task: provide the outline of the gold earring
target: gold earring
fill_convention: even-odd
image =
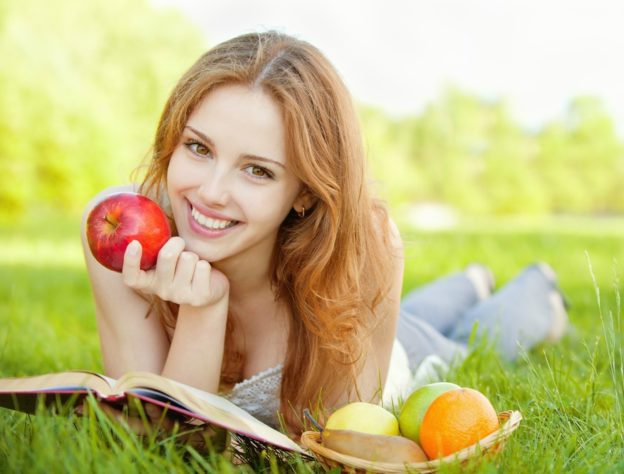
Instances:
[[[305,217],[305,208],[303,205],[301,208],[301,211],[297,212],[298,216],[301,218]]]

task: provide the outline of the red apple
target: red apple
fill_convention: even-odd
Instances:
[[[143,195],[129,192],[123,192],[110,195],[94,207],[87,218],[86,233],[89,246],[94,257],[104,266],[114,271],[121,272],[126,248],[133,239],[139,241],[142,247],[141,267],[144,271],[155,266],[159,250],[171,238],[171,229],[166,215],[156,203]]]

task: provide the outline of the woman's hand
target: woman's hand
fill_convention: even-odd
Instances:
[[[154,436],[158,439],[163,439],[175,436],[176,441],[193,446],[196,450],[203,451],[209,449],[215,449],[220,452],[225,450],[227,441],[227,434],[224,429],[206,424],[192,424],[183,423],[182,419],[154,404],[132,400],[143,407],[142,415],[135,406],[132,410],[116,408],[105,402],[95,402],[102,413],[112,420],[120,423],[140,437]],[[85,398],[82,403],[75,408],[75,413],[81,416],[90,411],[89,400]],[[91,416],[95,415],[91,411]]]
[[[164,300],[179,304],[185,304],[195,307],[211,306],[227,297],[229,289],[229,283],[225,275],[212,267],[208,261],[200,259],[196,253],[184,251],[185,243],[181,237],[172,237],[159,251],[156,267],[146,271],[140,269],[141,251],[141,244],[137,241],[131,242],[126,249],[122,271],[123,281],[127,286],[143,293],[153,294]]]

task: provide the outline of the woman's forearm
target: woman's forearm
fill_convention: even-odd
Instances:
[[[214,393],[218,392],[223,357],[224,343],[228,309],[228,298],[226,297],[213,305],[205,307],[195,307],[188,305],[180,305],[175,331],[162,374],[164,376],[206,391]]]

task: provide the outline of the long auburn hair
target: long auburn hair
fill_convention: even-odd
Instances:
[[[334,68],[318,49],[306,42],[274,31],[242,35],[220,44],[201,56],[176,85],[166,104],[158,125],[151,157],[141,191],[159,200],[166,209],[166,173],[171,156],[194,109],[209,92],[222,85],[235,84],[259,87],[272,96],[281,108],[286,131],[286,152],[290,168],[315,199],[314,207],[301,218],[292,210],[280,227],[272,259],[272,283],[276,300],[284,301],[290,309],[291,319],[280,393],[281,411],[289,425],[296,427],[303,407],[318,405],[324,393],[347,393],[350,399],[359,397],[356,379],[369,346],[371,333],[380,322],[383,312],[375,311],[388,292],[392,273],[390,234],[386,205],[374,196],[367,175],[366,162],[358,118],[350,95]],[[221,381],[234,383],[240,376],[241,354],[237,354],[232,343],[233,317],[229,314]],[[153,300],[155,311],[170,329],[175,325],[177,306],[169,303]]]

